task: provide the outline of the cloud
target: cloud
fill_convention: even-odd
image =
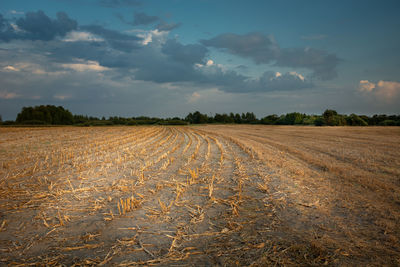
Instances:
[[[199,41],[206,46],[213,47],[223,49],[232,54],[251,59],[258,64],[264,63],[268,63],[274,60],[278,57],[279,51],[279,47],[272,35],[264,35],[260,33],[252,33],[241,35],[236,34],[232,33],[225,33],[208,40],[203,40]]]
[[[141,6],[142,4],[142,2],[138,0],[100,0],[99,3],[101,5],[105,7],[114,8],[120,7],[123,6]]]
[[[210,59],[208,61],[207,59],[206,66],[209,66],[214,65],[214,61]]]
[[[4,41],[7,42],[17,37],[17,35],[16,31],[12,25],[8,20],[4,18],[2,14],[0,14],[0,41]]]
[[[180,25],[181,27],[181,23],[169,23],[162,21],[164,22],[160,22],[156,27],[159,31],[172,31],[174,29],[179,27]]]
[[[140,43],[142,40],[142,38],[135,35],[124,34],[114,30],[110,30],[98,25],[88,25],[79,27],[83,30],[102,37],[106,41],[114,48],[122,51],[129,52],[136,48],[140,47]]]
[[[212,88],[204,90],[196,91],[195,91],[191,94],[187,96],[187,103],[192,104],[196,104],[204,102],[210,103],[211,102],[217,102],[222,101],[224,97],[226,100],[227,95],[225,92],[221,91],[217,88]]]
[[[194,92],[189,96],[188,101],[190,103],[192,103],[196,102],[201,99],[202,96],[201,95],[199,92]]]
[[[170,39],[163,45],[162,52],[167,55],[174,60],[178,62],[181,62],[186,65],[192,66],[196,63],[202,63],[208,51],[207,47],[197,44],[192,44],[184,45],[180,43],[174,39]]]
[[[267,91],[290,91],[299,90],[307,88],[311,88],[314,86],[304,78],[304,76],[296,72],[288,72],[283,74],[279,72],[273,72],[269,71],[264,73],[257,81],[260,88]]]
[[[77,29],[77,22],[69,18],[66,13],[58,11],[56,20],[49,18],[43,11],[39,10],[40,11],[26,13],[25,16],[18,19],[15,24],[6,19],[0,14],[0,40],[8,42],[12,40],[38,40],[47,41],[52,40],[58,36],[63,37],[69,32]]]
[[[146,13],[141,12],[137,12],[135,13],[134,14],[134,19],[132,22],[126,19],[125,18],[121,13],[115,13],[114,15],[122,22],[129,25],[137,26],[144,25],[144,26],[152,24],[158,21],[161,21],[154,28],[161,32],[163,31],[168,32],[173,30],[181,26],[181,23],[169,23],[165,21],[160,19],[160,17],[147,15]]]
[[[101,42],[105,40],[89,32],[81,31],[72,31],[68,33],[63,40],[63,41],[68,42]]]
[[[334,54],[322,50],[311,48],[280,48],[280,47],[272,35],[265,35],[261,33],[252,33],[241,35],[230,33],[225,33],[210,39],[200,41],[204,46],[219,48],[231,54],[246,58],[252,59],[257,64],[273,64],[280,67],[301,68],[307,69],[313,71],[313,76],[322,80],[329,80],[337,77],[336,67],[341,60]]]
[[[148,25],[153,23],[159,20],[159,17],[155,16],[150,16],[142,12],[139,12],[134,14],[134,18],[133,25]]]
[[[141,31],[138,33],[137,34],[138,37],[142,38],[142,40],[141,44],[144,45],[148,45],[148,44],[153,42],[158,43],[165,43],[166,37],[167,39],[168,32],[160,31],[157,29],[153,30],[147,31]]]
[[[275,66],[298,68],[305,68],[313,71],[313,76],[322,80],[329,80],[337,77],[336,67],[340,60],[335,54],[330,54],[325,51],[312,48],[288,48],[284,49],[281,49],[281,52],[276,62]]]
[[[359,91],[364,92],[370,92],[376,88],[376,84],[368,81],[369,80],[361,80],[359,83]]]
[[[9,13],[13,15],[22,15],[25,13],[23,12],[14,10],[10,10]]]
[[[20,96],[19,94],[12,92],[4,91],[0,91],[0,99],[12,99],[19,98]]]
[[[400,94],[400,82],[386,81],[382,81],[382,80],[377,83],[377,95],[385,100],[390,102]]]
[[[396,101],[400,95],[400,82],[392,81],[385,81],[381,80],[376,83],[370,82],[367,80],[360,80],[358,90],[379,100],[386,103],[392,103]]]
[[[72,96],[70,95],[63,95],[57,94],[52,97],[58,100],[67,100],[72,98]]]
[[[188,88],[195,87],[204,89],[211,88],[217,88],[222,92],[240,93],[299,90],[313,86],[300,72],[292,72],[284,73],[279,76],[275,73],[265,73],[261,76],[256,78],[245,76],[240,71],[244,68],[236,68],[219,64],[209,57],[209,49],[203,44],[183,44],[176,38],[168,38],[169,32],[156,29],[148,31],[137,29],[128,33],[104,28],[98,25],[84,25],[68,32],[61,38],[56,38],[41,42],[23,42],[25,54],[16,49],[0,51],[2,62],[7,62],[7,66],[2,64],[0,73],[8,74],[8,81],[19,80],[18,72],[3,68],[12,66],[28,77],[27,84],[48,80],[51,87],[57,82],[66,86],[64,91],[57,92],[53,91],[35,95],[47,95],[51,100],[57,95],[78,97],[79,93],[69,94],[68,87],[75,80],[80,82],[86,79],[92,79],[99,80],[101,76],[108,82],[116,82],[123,80],[130,82],[148,82],[163,85],[168,84],[181,87],[184,83]],[[252,41],[254,49],[260,43],[277,47],[272,37],[258,34],[247,35]],[[249,55],[253,52],[245,49],[245,43],[232,47],[235,52]],[[280,50],[269,53],[276,57]],[[233,39],[237,39],[239,35],[234,35]],[[47,75],[45,79],[38,75]],[[19,88],[15,86],[9,89]],[[69,77],[71,81],[66,82]]]
[[[12,65],[10,65],[3,67],[3,71],[7,72],[11,75],[12,73],[17,74],[15,73],[20,73],[23,75],[54,75],[52,76],[65,74],[65,72],[63,71],[58,70],[56,66],[48,62],[46,62],[46,66],[43,65],[45,64],[40,64],[28,62],[17,62]],[[48,70],[45,69],[47,66]]]
[[[9,65],[5,67],[4,66],[3,70],[8,71],[13,71],[17,72],[21,70],[13,66]]]
[[[36,12],[27,12],[24,18],[20,18],[16,21],[16,25],[23,31],[20,33],[15,32],[20,39],[41,40],[48,41],[53,39],[57,36],[63,37],[69,32],[77,29],[77,22],[69,18],[67,14],[63,12],[57,12],[57,19],[52,19],[47,16],[43,11],[40,10]]]
[[[219,86],[220,90],[227,92],[236,93],[262,92],[281,91],[295,91],[313,87],[314,85],[310,82],[302,75],[296,72],[289,72],[282,74],[283,73],[268,71],[263,73],[260,77],[252,78],[245,76],[231,70],[227,70],[222,66],[213,62],[214,64],[198,65],[198,69],[203,75],[200,81],[206,84],[215,85]]]
[[[108,70],[108,68],[100,65],[99,62],[93,61],[87,60],[89,61],[78,60],[78,63],[62,64],[62,67],[74,70],[75,71],[80,72],[91,71],[100,72]]]

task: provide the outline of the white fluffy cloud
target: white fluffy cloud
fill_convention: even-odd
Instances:
[[[45,70],[43,65],[34,63],[26,62],[16,62],[12,65],[8,65],[2,68],[3,71],[9,73],[17,73],[19,72],[27,74],[44,75],[54,75],[52,76],[65,74],[65,71],[58,71],[53,68],[53,69],[49,66],[52,64],[47,65],[47,70]]]
[[[5,67],[4,66],[3,70],[8,71],[15,71],[15,72],[19,71],[19,69],[13,66],[10,65]]]
[[[62,67],[74,70],[78,72],[92,71],[99,72],[103,71],[108,70],[108,68],[100,65],[99,62],[95,61],[89,61],[91,60],[86,61],[82,60],[78,60],[78,63],[62,64]]]
[[[294,72],[289,72],[289,74],[295,77],[296,77],[302,81],[306,81],[305,80],[304,76],[298,73],[293,71]]]
[[[163,43],[165,42],[169,32],[165,31],[160,31],[157,29],[153,29],[155,30],[143,31],[143,30],[138,33],[137,32],[137,36],[142,38],[141,44],[143,45],[147,45],[150,43],[154,42],[159,43]]]
[[[374,83],[370,82],[367,80],[361,80],[359,84],[359,90],[362,92],[370,92],[376,88],[376,85]]]
[[[63,41],[68,42],[76,42],[80,41],[89,42],[101,42],[105,40],[89,32],[81,31],[72,31],[68,33],[63,40]]]
[[[371,82],[367,80],[361,80],[359,83],[359,91],[366,93],[366,94],[375,96],[378,99],[382,101],[387,102],[389,103],[394,101],[400,94],[400,82],[392,81],[385,81],[381,80],[376,83]]]

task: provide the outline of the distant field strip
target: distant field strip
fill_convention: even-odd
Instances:
[[[132,127],[100,127],[0,128],[0,263],[12,265],[110,265],[123,266],[146,265],[190,265],[253,266],[303,264],[360,264],[368,262],[379,264],[400,264],[399,240],[400,200],[400,133],[394,128],[371,130],[345,130],[339,128],[235,126],[167,127],[158,126]]]

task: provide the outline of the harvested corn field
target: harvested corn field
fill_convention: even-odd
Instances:
[[[147,265],[210,266],[321,265],[400,265],[400,128],[308,127],[225,126],[214,125],[197,127],[116,127],[80,128],[76,127],[44,128],[0,128],[0,263],[8,265],[101,265],[124,266]]]

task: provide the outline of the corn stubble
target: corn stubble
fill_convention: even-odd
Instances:
[[[0,263],[8,265],[101,265],[124,266],[149,265],[222,265],[226,266],[309,265],[400,265],[400,184],[400,130],[396,128],[309,127],[227,126],[209,126],[198,127],[110,127],[88,128],[0,128]]]

